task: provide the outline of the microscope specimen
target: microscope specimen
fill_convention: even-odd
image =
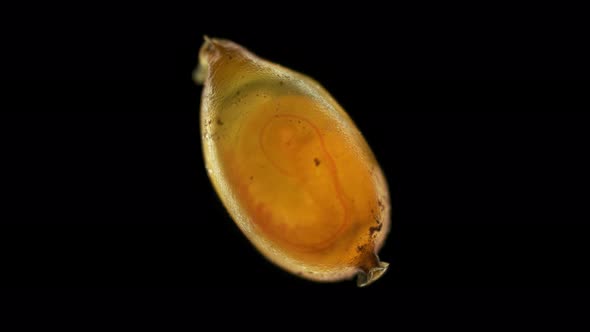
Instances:
[[[379,260],[377,254],[383,245],[390,226],[390,204],[386,180],[369,146],[347,113],[319,83],[307,76],[261,58],[230,40],[205,38],[199,56],[199,65],[194,74],[196,82],[203,84],[200,118],[205,164],[210,179],[221,200],[238,227],[260,253],[278,266],[301,277],[316,281],[339,281],[357,276],[357,284],[362,287],[378,279],[387,270],[388,264]]]

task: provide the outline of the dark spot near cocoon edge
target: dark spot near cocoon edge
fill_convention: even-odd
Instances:
[[[222,126],[224,124],[221,120],[220,118],[216,118],[218,119],[216,121],[219,126]]]
[[[321,162],[320,161],[318,158],[314,158],[314,162],[316,167],[319,166]]]
[[[371,227],[369,229],[370,235],[373,236],[375,232],[379,232],[382,228],[382,224],[377,225],[379,226]]]
[[[359,253],[363,252],[366,246],[367,245],[359,245],[358,247],[357,245],[357,249],[356,247],[358,253]]]

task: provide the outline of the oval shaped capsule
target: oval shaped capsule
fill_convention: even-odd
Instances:
[[[389,194],[384,176],[366,141],[347,114],[323,87],[311,78],[260,58],[239,45],[228,40],[206,38],[199,52],[199,66],[195,72],[196,81],[204,84],[201,105],[201,120],[202,140],[206,167],[213,185],[236,224],[258,250],[266,257],[277,265],[304,278],[317,281],[337,281],[358,275],[357,284],[364,287],[377,279],[387,270],[387,263],[381,262],[376,254],[382,246],[389,228],[390,218]]]

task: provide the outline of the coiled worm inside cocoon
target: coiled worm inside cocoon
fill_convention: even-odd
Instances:
[[[358,276],[358,286],[365,286],[378,279],[387,269],[387,264],[379,260],[377,253],[383,244],[390,225],[390,205],[386,180],[374,156],[362,135],[346,112],[320,84],[309,77],[260,58],[239,45],[228,40],[206,38],[199,52],[199,65],[195,73],[196,81],[204,84],[201,106],[201,131],[206,167],[213,185],[236,224],[255,247],[268,259],[289,272],[314,281],[337,281]]]

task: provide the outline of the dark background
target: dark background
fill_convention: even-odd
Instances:
[[[588,83],[564,79],[588,78],[586,55],[575,33],[582,25],[575,18],[559,25],[531,14],[525,23],[520,14],[484,19],[479,10],[457,17],[439,16],[435,7],[409,16],[402,9],[380,16],[378,7],[346,17],[313,12],[252,16],[229,4],[230,13],[221,15],[205,7],[138,7],[56,8],[21,9],[17,20],[6,21],[2,41],[2,115],[0,119],[2,212],[0,222],[1,288],[41,288],[102,289],[115,296],[150,298],[154,291],[176,305],[193,304],[207,294],[230,301],[269,294],[291,296],[310,295],[310,304],[342,297],[349,308],[365,308],[387,298],[396,309],[433,308],[431,312],[450,312],[458,306],[457,313],[494,312],[510,306],[515,312],[534,303],[573,303],[589,284],[588,163]],[[263,57],[305,73],[321,81],[351,115],[373,149],[387,177],[392,197],[392,230],[380,257],[392,264],[384,278],[365,290],[356,289],[353,282],[319,284],[302,280],[275,267],[254,250],[228,216],[212,188],[204,170],[198,123],[200,88],[190,80],[203,34],[235,40]]]

